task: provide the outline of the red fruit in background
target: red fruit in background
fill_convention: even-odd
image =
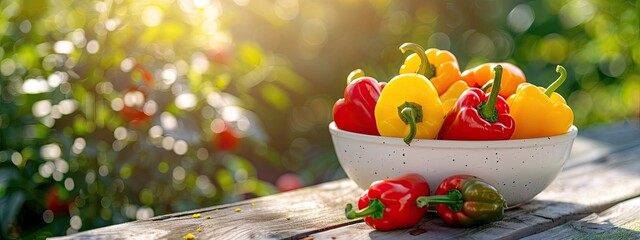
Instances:
[[[240,143],[240,139],[238,135],[235,131],[230,125],[229,123],[225,122],[220,122],[223,120],[215,120],[214,125],[222,125],[220,126],[214,126],[214,133],[212,142],[214,147],[219,150],[226,151],[231,151],[236,149]]]
[[[298,175],[290,173],[288,173],[281,175],[276,181],[276,186],[280,192],[283,192],[292,190],[304,187],[304,184],[302,180]]]
[[[219,46],[219,47],[206,50],[205,53],[209,61],[220,64],[227,64],[231,61],[233,57],[233,53],[232,49],[228,46]]]
[[[143,91],[139,91],[136,87],[131,87],[124,95],[123,100],[124,104],[120,112],[123,117],[129,120],[133,125],[138,125],[146,121],[152,117],[145,113],[143,109],[144,105],[147,101],[147,95]]]
[[[69,193],[65,189],[55,185],[47,191],[44,201],[45,205],[45,208],[51,210],[54,214],[63,213],[68,213],[69,209],[70,202],[69,197]]]
[[[152,114],[144,113],[144,106],[149,102],[148,93],[154,85],[153,75],[143,66],[139,64],[136,64],[131,73],[131,85],[127,91],[123,94],[123,108],[119,111],[123,117],[129,120],[132,125],[140,125],[150,119]]]

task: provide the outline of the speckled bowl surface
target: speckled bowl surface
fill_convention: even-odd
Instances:
[[[419,173],[426,178],[433,193],[443,179],[454,174],[470,174],[481,178],[498,189],[506,200],[509,208],[517,206],[531,199],[547,187],[560,171],[570,154],[573,143],[578,131],[574,125],[566,134],[541,138],[514,140],[486,141],[461,141],[414,139],[408,147],[401,138],[374,136],[339,130],[333,121],[329,127],[337,157],[348,177],[363,189],[367,189],[373,181],[396,177],[406,173]]]

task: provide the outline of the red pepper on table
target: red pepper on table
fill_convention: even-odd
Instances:
[[[442,126],[439,132],[438,139],[449,140],[505,140],[510,139],[515,129],[514,121],[509,112],[509,107],[506,101],[499,95],[502,73],[502,69],[501,65],[497,65],[494,69],[495,73],[495,77],[492,90],[488,95],[478,88],[471,88],[462,93],[453,109],[446,115]]]
[[[491,185],[476,177],[469,175],[454,175],[443,180],[436,190],[434,195],[419,197],[416,201],[417,205],[426,209],[429,205],[434,204],[438,214],[445,223],[451,226],[459,226],[464,227],[487,223],[503,219],[504,210],[506,205],[505,200],[501,194]]]
[[[417,197],[429,194],[430,190],[429,186],[425,179],[420,174],[410,173],[396,178],[383,180],[374,182],[363,194],[359,199],[358,204],[358,211],[354,210],[351,204],[346,205],[345,212],[347,219],[353,219],[363,217],[366,224],[377,230],[383,231],[411,227],[418,223],[426,212],[428,208],[419,208],[416,204]]]
[[[369,77],[365,77],[363,72],[359,69],[352,72],[348,78],[348,84],[345,89],[344,94],[344,98],[338,100],[333,107],[333,118],[338,128],[347,131],[371,135],[380,135],[377,129],[374,112],[376,104],[380,95],[381,90],[386,83],[379,83],[376,79]]]

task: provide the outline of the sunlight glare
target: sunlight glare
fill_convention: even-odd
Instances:
[[[167,112],[163,112],[160,117],[160,120],[163,128],[167,130],[172,130],[176,128],[177,124],[177,120],[171,113]]]
[[[48,92],[50,89],[49,85],[47,81],[43,79],[27,79],[27,80],[23,82],[22,89],[26,94],[37,94],[41,93]]]
[[[125,106],[132,107],[139,107],[143,106],[145,101],[145,97],[143,93],[139,91],[135,90],[137,91],[131,91],[126,93],[124,97],[124,102]]]
[[[193,5],[197,8],[204,8],[210,4],[210,0],[193,0]]]
[[[142,13],[142,20],[143,24],[149,27],[153,27],[157,26],[162,22],[164,15],[163,10],[156,6],[150,6],[146,8],[145,8]]]
[[[51,113],[52,105],[50,101],[48,100],[42,100],[37,102],[32,105],[32,112],[35,117],[43,117],[48,115]]]
[[[185,93],[178,95],[175,100],[176,102],[176,107],[183,110],[188,110],[193,109],[196,105],[197,100],[195,95],[192,93]]]
[[[40,152],[41,157],[44,159],[50,160],[58,158],[61,156],[61,150],[60,146],[54,143],[50,144],[48,144],[41,147]]]
[[[74,50],[74,44],[70,41],[64,40],[62,41],[57,41],[54,45],[54,50],[56,53],[63,54],[69,54],[73,52]]]

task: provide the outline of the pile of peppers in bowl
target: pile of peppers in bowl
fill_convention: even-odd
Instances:
[[[413,139],[484,141],[548,137],[566,133],[573,124],[574,113],[562,96],[554,92],[566,79],[567,73],[564,67],[558,65],[555,70],[561,75],[546,88],[536,86],[528,83],[522,70],[512,63],[502,62],[487,62],[461,72],[456,57],[449,51],[432,48],[426,50],[416,43],[404,43],[399,48],[402,53],[412,52],[406,58],[397,75],[387,82],[377,80],[358,69],[349,74],[343,97],[333,105],[333,119],[338,129],[362,134],[402,138],[409,147]],[[495,188],[476,176],[454,175],[443,180],[433,196],[429,196],[430,189],[423,177],[417,174],[407,174],[397,178],[375,181],[359,198],[356,209],[350,204],[346,205],[345,216],[350,219],[363,217],[366,224],[381,231],[410,227],[417,224],[431,205],[448,226],[472,226],[502,219],[506,201]]]
[[[380,82],[372,77],[366,76],[362,70],[356,70],[349,74],[343,97],[333,105],[333,119],[339,129],[357,133],[390,137],[401,137],[408,146],[413,139],[469,140],[502,140],[547,137],[566,133],[573,124],[573,111],[566,103],[565,99],[554,91],[566,80],[567,72],[560,64],[555,70],[561,75],[546,89],[526,82],[526,77],[520,68],[510,63],[489,62],[461,72],[456,57],[448,51],[431,48],[425,51],[420,45],[413,43],[406,43],[399,46],[402,52],[414,52],[406,58],[397,75],[387,82]]]

